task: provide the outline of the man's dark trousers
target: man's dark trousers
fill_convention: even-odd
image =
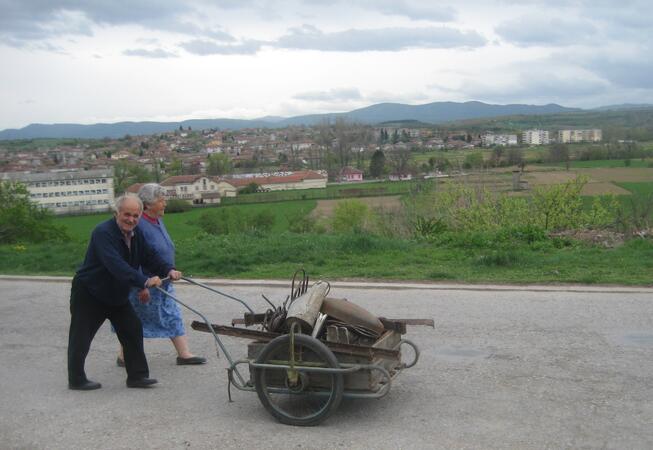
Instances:
[[[112,306],[102,303],[90,295],[87,289],[74,277],[72,284],[70,302],[71,320],[68,349],[68,374],[69,384],[78,385],[87,381],[84,366],[85,360],[90,348],[90,344],[99,328],[106,319],[110,321],[124,350],[124,358],[128,379],[133,380],[149,377],[149,370],[144,352],[142,326],[129,301],[120,306]]]

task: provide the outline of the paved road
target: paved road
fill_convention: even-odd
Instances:
[[[254,393],[234,392],[235,403],[227,403],[225,358],[217,359],[210,335],[189,330],[193,351],[212,357],[208,365],[200,367],[175,367],[171,344],[161,340],[145,341],[152,373],[161,383],[152,390],[125,389],[125,371],[115,366],[116,340],[106,325],[100,330],[87,361],[88,376],[104,384],[100,391],[76,392],[67,390],[65,364],[69,317],[67,309],[69,286],[67,282],[0,279],[0,330],[3,362],[0,366],[0,448],[374,448],[615,448],[653,449],[653,289],[541,288],[513,290],[509,287],[421,286],[399,289],[333,285],[332,296],[345,297],[381,316],[434,317],[437,329],[414,327],[408,334],[424,350],[419,365],[401,374],[386,399],[344,402],[334,416],[318,428],[298,428],[279,425],[265,412]],[[240,306],[195,287],[179,284],[179,297],[203,311],[213,322],[225,324],[242,313]],[[285,297],[286,287],[225,286],[221,289],[264,307],[260,292],[277,301]],[[243,356],[247,340],[225,339],[237,358]],[[194,317],[185,313],[187,323]]]

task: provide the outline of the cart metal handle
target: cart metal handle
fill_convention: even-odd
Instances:
[[[177,303],[183,306],[192,312],[198,315],[205,323],[212,334],[216,342],[219,346],[222,351],[229,362],[232,368],[234,367],[234,362],[230,354],[211,325],[208,319],[201,313],[188,305],[184,303],[168,292],[160,287],[157,286],[156,289],[160,291],[160,292],[174,300]],[[237,369],[233,369],[240,383],[245,384],[245,382],[243,378]]]
[[[244,301],[235,297],[217,290],[207,285],[194,280],[191,278],[182,276],[181,279],[192,284],[199,286],[211,291],[240,303],[252,314],[255,314],[254,310]]]
[[[415,355],[413,360],[409,363],[402,363],[401,368],[404,369],[410,368],[414,366],[415,366],[419,359],[420,353],[420,351],[416,344],[409,340],[405,339],[401,339],[399,346],[400,347],[405,344],[413,348]]]

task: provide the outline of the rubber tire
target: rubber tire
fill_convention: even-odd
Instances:
[[[344,383],[342,373],[325,374],[332,379],[329,397],[326,403],[318,413],[309,417],[300,417],[289,414],[281,410],[269,399],[265,379],[265,369],[253,369],[254,384],[260,401],[269,413],[282,423],[295,426],[315,426],[327,419],[338,407],[343,395]],[[328,367],[338,368],[339,364],[333,352],[320,341],[307,335],[294,334],[295,346],[300,345],[312,350]],[[290,339],[290,335],[284,335],[276,338],[268,343],[263,349],[257,358],[256,363],[266,363],[268,359],[278,351],[283,349],[288,354]]]

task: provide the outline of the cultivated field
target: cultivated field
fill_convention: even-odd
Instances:
[[[400,199],[400,196],[384,196],[382,197],[365,197],[356,199],[356,200],[365,204],[372,209],[382,208],[387,211],[392,210],[398,210],[402,207]],[[341,202],[345,200],[319,200],[316,207],[312,212],[312,216],[317,218],[320,217],[329,217],[333,215],[333,212],[338,202]]]

